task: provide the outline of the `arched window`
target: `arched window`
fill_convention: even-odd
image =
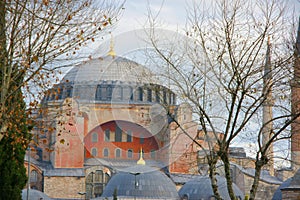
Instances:
[[[118,126],[116,126],[115,135],[115,142],[122,142],[122,131],[120,127]]]
[[[115,151],[115,156],[116,158],[120,158],[121,156],[121,151],[118,147]]]
[[[132,149],[128,149],[127,153],[127,157],[130,158],[134,157],[133,156],[133,150]]]
[[[123,89],[123,100],[133,100],[131,98],[133,97],[132,90],[132,88],[128,86],[125,86]]]
[[[132,142],[132,132],[133,131],[129,130],[127,132],[127,142]]]
[[[68,86],[65,91],[65,97],[71,97],[72,95],[73,90],[72,86]]]
[[[58,98],[57,96],[58,99],[62,99],[63,89],[64,88],[57,88],[57,94]]]
[[[113,90],[112,85],[108,85],[107,88],[107,96],[106,100],[111,100],[112,96],[112,92]]]
[[[36,183],[38,178],[38,174],[36,170],[32,170],[30,174],[30,182],[32,183]]]
[[[113,99],[118,100],[122,100],[122,88],[119,86],[115,86],[117,87],[113,88]]]
[[[85,187],[86,185],[86,194],[85,198],[88,199],[98,197],[100,197],[103,192],[103,190],[107,184],[107,183],[110,179],[110,175],[109,175],[103,171],[101,170],[97,170],[88,174],[85,180],[86,180]]]
[[[92,156],[96,157],[98,155],[98,151],[97,148],[93,147],[95,148],[90,149],[92,150]]]
[[[144,144],[144,134],[142,132],[140,135],[140,144]]]
[[[92,142],[94,143],[98,142],[98,133],[94,132],[92,135]]]
[[[155,150],[152,149],[150,152],[151,159],[155,159]]]
[[[143,89],[144,88],[140,87],[138,89],[138,99],[139,101],[143,101]]]
[[[167,104],[167,94],[166,90],[163,90],[163,103],[166,104]]]
[[[152,102],[152,92],[151,88],[148,88],[147,91],[147,100],[148,102]]]
[[[160,97],[160,92],[159,88],[155,91],[155,95],[156,101],[158,104],[160,101],[161,95]]]
[[[103,155],[104,157],[108,157],[109,155],[109,151],[106,147],[103,151]]]
[[[102,95],[102,90],[101,85],[97,85],[96,93],[95,96],[95,100],[101,100],[102,96],[101,93]]]
[[[107,129],[105,131],[105,141],[110,141],[110,131],[111,130]]]

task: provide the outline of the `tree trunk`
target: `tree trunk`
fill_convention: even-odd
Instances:
[[[254,200],[255,198],[255,194],[256,196],[257,189],[259,185],[260,176],[261,170],[264,164],[263,165],[264,161],[264,157],[263,155],[261,159],[257,158],[256,157],[255,168],[255,174],[252,186],[250,192],[250,196],[249,200]]]
[[[5,120],[5,111],[6,95],[8,91],[8,86],[6,83],[6,62],[7,58],[6,39],[6,18],[5,20],[6,14],[6,1],[4,1],[6,0],[0,1],[0,81],[1,85],[0,94],[0,142],[3,137],[5,133],[7,130],[7,123]]]
[[[230,163],[228,158],[228,154],[224,152],[222,152],[222,155],[220,155],[221,160],[223,161],[225,174],[227,184],[227,188],[229,195],[232,200],[235,200],[236,198],[232,185],[232,180],[230,172]]]
[[[209,158],[208,165],[209,163],[209,175],[211,182],[211,184],[215,197],[216,200],[220,200],[222,199],[218,191],[218,188],[216,176],[216,167],[217,159],[212,156],[212,158]]]

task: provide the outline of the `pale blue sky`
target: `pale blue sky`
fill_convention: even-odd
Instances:
[[[194,2],[200,2],[200,0],[126,0],[124,7],[124,12],[118,24],[115,32],[120,33],[134,29],[140,29],[147,25],[148,6],[150,6],[151,11],[156,15],[160,9],[159,17],[159,21],[165,25],[163,26],[173,29],[183,29],[186,21],[186,13],[187,5],[191,5]],[[290,6],[290,8],[295,7],[295,12],[300,14],[300,0],[285,0]],[[212,0],[201,0],[201,2],[209,2]]]

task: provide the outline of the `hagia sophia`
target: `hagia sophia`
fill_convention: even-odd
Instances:
[[[25,158],[25,165],[30,174],[29,185],[30,190],[29,194],[42,193],[41,199],[112,199],[116,196],[121,199],[214,199],[207,172],[207,163],[202,151],[191,139],[192,138],[204,146],[210,141],[209,136],[205,136],[193,120],[191,107],[185,103],[177,103],[177,96],[173,91],[158,80],[153,72],[145,66],[133,61],[115,54],[112,47],[106,56],[88,60],[76,65],[65,75],[61,81],[48,91],[41,103],[41,112],[36,113],[37,125],[33,131],[35,142]],[[300,197],[300,173],[292,168],[277,170],[270,167],[263,170],[256,199],[296,199]],[[237,199],[244,199],[251,187],[254,175],[254,160],[246,155],[245,150],[240,147],[230,147],[232,179],[234,183],[234,189]],[[223,174],[221,162],[218,166],[218,180],[219,190],[223,199],[229,199]],[[292,159],[299,160],[300,145],[295,141],[300,134],[294,134],[292,141]],[[300,87],[291,91],[295,99],[300,92]],[[300,50],[300,34],[298,30],[297,46]],[[300,66],[299,62],[296,58],[295,67]],[[297,131],[297,127],[293,126],[291,131]],[[180,128],[184,128],[188,135]]]

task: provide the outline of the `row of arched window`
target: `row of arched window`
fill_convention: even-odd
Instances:
[[[125,100],[125,101],[150,102],[162,103],[166,104],[173,105],[176,103],[176,99],[175,94],[168,89],[162,86],[156,85],[135,86],[121,85],[99,84],[101,85],[97,85],[95,100],[106,101],[114,100],[118,101]]]
[[[132,131],[130,130],[124,131],[119,127],[117,125],[115,131],[110,131],[112,130],[106,129],[104,132],[104,141],[109,142],[133,142],[132,135]],[[93,143],[97,143],[98,141],[98,134],[99,133],[95,132],[93,134],[92,132],[92,137],[91,139]],[[144,136],[141,132],[139,139],[140,137],[140,144],[143,144],[144,142]]]
[[[46,97],[46,100],[58,100],[63,99],[74,96],[81,99],[88,99],[95,98],[96,101],[109,101],[113,100],[118,101],[123,101],[146,102],[151,102],[162,103],[170,105],[176,105],[176,97],[174,93],[169,89],[165,87],[159,85],[155,85],[151,84],[142,86],[130,85],[117,85],[113,84],[103,83],[96,86],[92,86],[88,87],[79,85],[74,88],[71,84],[67,84],[51,89]]]
[[[91,152],[92,156],[96,157],[100,156],[98,150],[98,148],[94,147],[91,150]],[[121,158],[122,156],[122,150],[118,148],[116,149],[115,150],[115,158]],[[104,148],[102,154],[103,157],[109,157],[110,155],[109,149],[108,148]],[[133,151],[132,149],[128,149],[126,153],[127,154],[127,158],[132,158],[133,156]],[[151,150],[150,153],[150,157],[153,159],[155,159],[155,150]]]

